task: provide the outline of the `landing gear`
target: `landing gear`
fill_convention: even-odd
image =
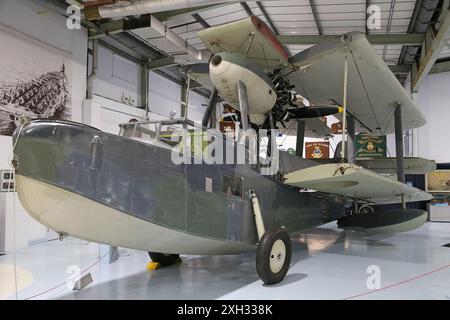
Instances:
[[[179,261],[179,254],[168,254],[152,252],[148,252],[149,256],[153,262],[157,262],[158,263],[163,267],[169,266],[174,264]]]
[[[265,232],[260,241],[257,249],[256,260],[256,267],[258,275],[265,284],[272,285],[281,282],[284,278],[289,268],[291,257],[291,251],[292,253],[290,236],[286,230],[282,228],[276,228],[269,231]]]
[[[258,198],[253,190],[249,190],[249,193],[255,217],[255,222],[259,239],[259,242],[256,255],[256,267],[258,275],[264,283],[269,285],[281,282],[284,278],[290,266],[291,254],[291,242],[289,234],[284,228],[277,228],[267,231],[265,229]]]

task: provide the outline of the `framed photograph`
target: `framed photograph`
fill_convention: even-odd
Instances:
[[[37,45],[7,32],[0,30],[0,41],[2,45],[0,55],[0,135],[12,135],[14,131],[20,124],[20,118],[25,117],[29,119],[42,118],[71,119],[71,99],[72,95],[71,72],[71,59],[64,54],[42,44]]]
[[[450,170],[437,170],[426,174],[426,190],[427,192],[436,193],[450,193]]]

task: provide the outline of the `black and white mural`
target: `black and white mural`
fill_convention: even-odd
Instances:
[[[16,127],[20,125],[20,117],[26,117],[31,119],[38,118],[71,119],[71,59],[51,48],[47,48],[0,30],[0,135],[12,135]]]

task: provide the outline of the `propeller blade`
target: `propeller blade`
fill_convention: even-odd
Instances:
[[[314,118],[327,116],[336,114],[342,112],[342,108],[337,106],[313,106],[313,107],[291,108],[287,109],[291,116],[291,118],[295,119]]]

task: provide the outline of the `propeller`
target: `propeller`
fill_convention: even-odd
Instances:
[[[286,110],[289,115],[290,119],[299,119],[314,118],[327,116],[332,115],[343,112],[343,108],[338,106],[310,106],[312,107],[288,108]]]
[[[276,90],[277,96],[277,100],[272,110],[271,110],[275,126],[279,122],[285,129],[286,127],[285,123],[293,119],[299,119],[316,118],[336,114],[342,112],[342,108],[335,105],[313,106],[307,107],[296,104],[298,94],[294,92],[295,86],[290,83],[288,79],[280,75],[282,69],[274,69],[272,73],[267,73],[272,82]],[[263,126],[270,126],[267,122]]]

